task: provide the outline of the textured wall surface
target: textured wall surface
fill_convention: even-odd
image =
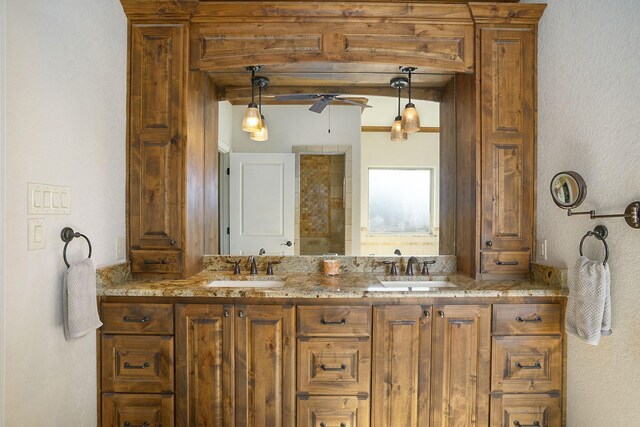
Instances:
[[[96,426],[96,341],[93,333],[72,342],[65,342],[62,325],[62,277],[65,266],[62,260],[63,243],[59,236],[62,227],[70,226],[90,236],[93,246],[93,259],[98,266],[113,263],[115,259],[115,237],[125,235],[126,19],[118,0],[29,0],[7,0],[6,185],[6,243],[9,249],[5,253],[6,363],[6,426]],[[46,249],[27,251],[27,182],[32,182],[71,186],[71,215],[44,215]],[[69,258],[73,260],[86,256],[86,246],[79,242],[69,247]]]
[[[640,425],[640,322],[638,306],[640,302],[640,267],[638,252],[640,245],[640,230],[630,229],[621,218],[593,220],[583,217],[567,217],[565,212],[554,206],[549,193],[549,182],[556,171],[575,170],[585,178],[588,186],[588,196],[582,207],[604,213],[621,213],[630,201],[640,200],[640,58],[640,3],[636,0],[550,0],[541,22],[539,39],[538,172],[538,241],[548,240],[549,263],[572,267],[577,257],[580,238],[597,224],[605,224],[608,228],[611,253],[613,335],[602,339],[599,346],[592,347],[570,336],[568,344],[568,426],[594,427],[605,426]]]

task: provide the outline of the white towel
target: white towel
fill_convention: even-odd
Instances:
[[[611,335],[611,329],[610,273],[608,264],[604,265],[601,261],[592,261],[582,255],[577,261],[574,272],[571,276],[568,285],[569,291],[566,320],[566,332],[576,336],[591,345],[597,345],[601,335]]]
[[[103,325],[100,321],[97,308],[96,287],[96,272],[92,260],[88,258],[81,262],[71,264],[65,273],[64,278],[63,300],[64,330],[66,339],[69,340],[81,337]]]

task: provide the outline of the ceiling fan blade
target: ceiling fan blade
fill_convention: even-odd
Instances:
[[[320,98],[324,95],[318,94],[291,94],[287,95],[275,95],[275,100],[279,101],[300,100],[311,100],[319,98]]]
[[[331,101],[332,100],[324,97],[310,107],[309,110],[316,113],[322,113],[322,112]]]
[[[348,104],[355,105],[364,108],[372,108],[372,106],[367,104],[355,101],[350,100],[345,98],[337,98],[334,100],[339,101]]]

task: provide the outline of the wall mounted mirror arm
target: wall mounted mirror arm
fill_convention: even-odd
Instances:
[[[620,217],[625,218],[626,223],[631,227],[636,229],[640,229],[640,201],[635,201],[629,204],[623,214],[612,214],[598,215],[595,210],[577,212],[572,210],[579,206],[586,198],[587,188],[585,181],[577,172],[571,171],[564,171],[557,174],[552,178],[550,186],[550,191],[555,204],[562,209],[567,209],[567,216],[584,215],[589,215],[590,219]]]

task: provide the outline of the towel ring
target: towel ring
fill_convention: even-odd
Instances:
[[[89,251],[88,258],[91,258],[92,252],[92,246],[90,241],[87,236],[78,232],[74,232],[74,230],[70,227],[64,227],[61,232],[61,238],[65,243],[63,251],[63,258],[65,263],[68,268],[70,265],[67,259],[66,253],[68,245],[74,238],[78,238],[83,237],[86,241],[89,247]]]
[[[581,257],[583,254],[583,244],[586,238],[590,236],[594,237],[598,240],[602,241],[604,246],[605,252],[605,257],[602,265],[606,265],[608,260],[609,254],[609,250],[608,245],[606,241],[606,237],[608,236],[608,231],[606,227],[602,225],[597,225],[593,231],[588,231],[582,238],[580,242],[579,252]]]

